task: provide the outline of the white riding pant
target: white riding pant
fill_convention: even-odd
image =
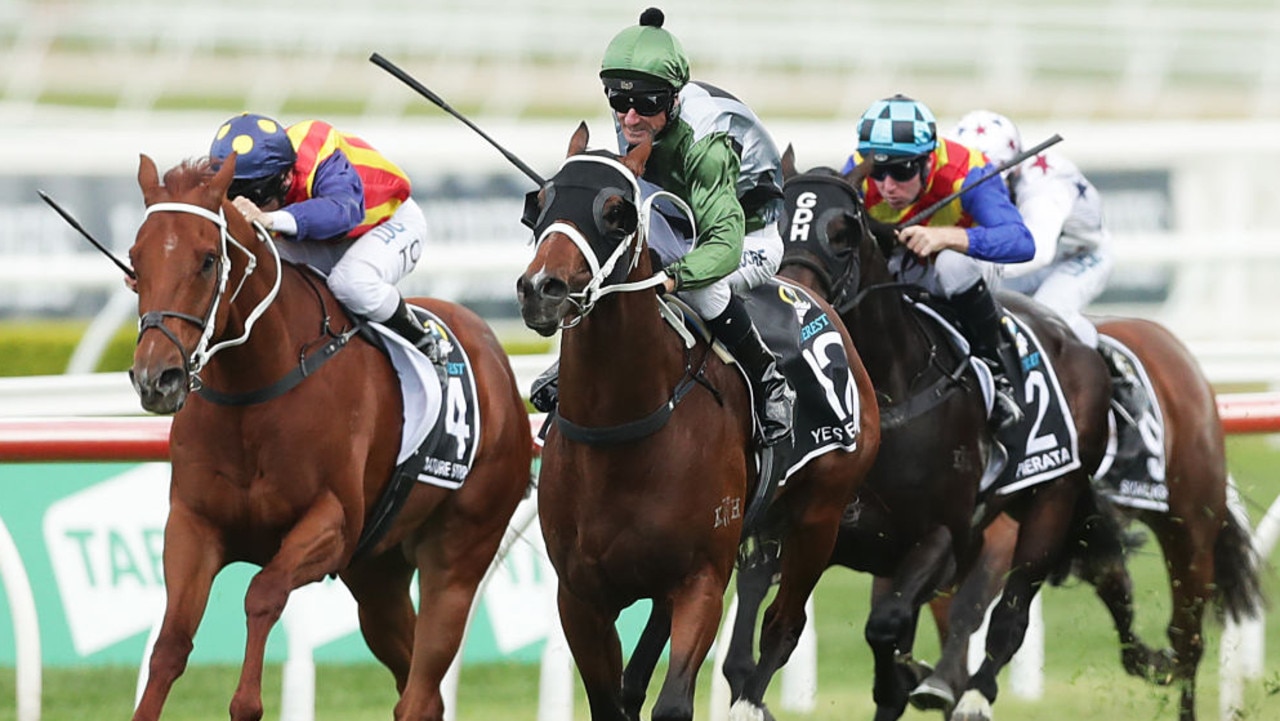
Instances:
[[[769,223],[762,229],[749,233],[744,237],[743,252],[739,269],[728,276],[731,288],[740,292],[756,287],[773,277],[780,267],[784,250],[784,246],[776,223]]]
[[[889,269],[900,281],[918,285],[933,295],[950,298],[971,288],[981,280],[985,280],[990,291],[995,292],[1003,286],[1003,267],[997,264],[977,259],[953,250],[943,250],[933,257],[932,262],[920,261],[910,252],[894,253],[889,262]]]
[[[1103,292],[1113,268],[1113,260],[1109,254],[1087,251],[1051,264],[1029,274],[1004,279],[1004,288],[1027,295],[1054,311],[1066,322],[1081,341],[1096,349],[1098,341],[1097,328],[1081,312]]]
[[[402,298],[395,285],[415,268],[421,256],[428,234],[426,219],[419,205],[411,197],[401,204],[391,218],[357,238],[334,242],[319,241],[279,242],[281,256],[293,262],[310,265],[328,275],[328,286],[339,302],[352,312],[378,322],[385,321],[393,315]]]
[[[776,224],[771,224],[762,229],[748,234],[744,238],[744,249],[739,269],[710,285],[696,290],[681,290],[679,294],[703,319],[711,319],[720,315],[728,305],[732,291],[741,292],[757,286],[773,277],[780,266],[783,246]]]

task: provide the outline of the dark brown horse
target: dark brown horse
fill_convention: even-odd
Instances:
[[[400,694],[395,719],[443,719],[440,682],[458,651],[474,594],[496,552],[509,519],[528,484],[531,451],[528,418],[503,349],[483,321],[465,309],[443,301],[416,300],[443,319],[473,362],[483,430],[469,476],[457,491],[413,481],[398,514],[385,514],[379,502],[396,466],[402,423],[401,385],[383,352],[351,331],[354,325],[315,273],[279,261],[271,240],[259,237],[225,196],[235,168],[233,155],[215,175],[204,162],[182,164],[166,173],[162,185],[152,159],[142,156],[138,177],[148,212],[129,255],[136,272],[142,324],[130,375],[147,411],[175,414],[170,437],[172,477],[163,555],[167,605],[135,720],[157,720],[172,685],[184,670],[216,573],[234,561],[261,565],[246,591],[247,638],[243,668],[229,711],[233,721],[254,721],[262,717],[261,680],[266,640],[294,589],[335,573],[358,601],[361,631],[373,654],[391,670]],[[377,540],[356,550],[373,512],[392,517]],[[409,585],[417,571],[421,613],[415,613]],[[317,347],[332,351],[326,363],[311,352]],[[219,403],[203,397],[209,390],[221,394]]]
[[[1089,487],[1087,473],[1081,469],[1006,495],[988,495],[979,506],[979,484],[993,447],[978,382],[968,364],[937,325],[927,321],[902,298],[906,289],[890,275],[884,250],[871,233],[856,186],[861,175],[844,176],[821,169],[797,175],[790,148],[784,156],[787,202],[784,238],[789,239],[781,274],[814,288],[836,306],[862,354],[881,403],[882,440],[876,464],[845,519],[831,562],[880,576],[865,630],[877,664],[874,691],[878,721],[900,717],[917,678],[901,660],[910,654],[920,607],[958,578],[974,561],[981,546],[980,528],[1005,509],[1025,521],[1004,599],[993,621],[987,662],[969,687],[988,703],[996,697],[996,675],[1022,643],[1028,603],[1080,524],[1072,512]],[[1034,304],[1006,298],[1006,306],[1034,329],[1058,374],[1078,435],[1078,450],[1084,466],[1093,467],[1102,457],[1106,444],[1107,371],[1099,355],[1074,339],[1067,327]],[[758,590],[766,578],[744,579],[740,573],[740,593],[748,582]]]
[[[1076,574],[1091,584],[1111,614],[1120,640],[1121,662],[1129,674],[1180,688],[1179,721],[1194,721],[1196,674],[1204,646],[1202,627],[1206,606],[1239,621],[1260,611],[1263,604],[1257,566],[1247,529],[1228,504],[1228,476],[1222,428],[1213,389],[1187,348],[1160,324],[1141,319],[1099,318],[1098,331],[1128,347],[1144,366],[1155,395],[1151,412],[1163,420],[1163,437],[1151,432],[1151,442],[1163,444],[1168,510],[1116,500],[1125,521],[1138,520],[1152,530],[1163,552],[1172,596],[1172,615],[1167,628],[1170,649],[1155,651],[1135,636],[1132,581],[1123,562],[1077,565]],[[940,600],[932,610],[947,640],[938,670],[954,680],[963,676],[968,634],[998,590],[1009,563],[1017,524],[1009,520],[988,527],[983,561],[964,584],[984,591],[964,604]],[[945,617],[950,604],[951,624]]]
[[[562,328],[558,419],[545,439],[539,489],[539,512],[549,556],[559,576],[558,603],[565,634],[585,686],[593,720],[637,720],[653,667],[668,637],[671,643],[669,671],[651,714],[657,720],[691,719],[696,675],[716,634],[742,531],[744,507],[754,485],[752,406],[743,376],[700,339],[684,340],[661,315],[653,287],[654,267],[638,230],[636,176],[641,175],[651,147],[641,144],[620,160],[598,154],[585,155],[588,129],[582,124],[572,138],[566,163],[543,191],[535,257],[517,283],[523,318],[529,327],[547,336]],[[836,324],[836,341],[850,359],[860,403],[856,418],[862,429],[855,451],[820,454],[786,480],[765,522],[782,530],[781,589],[766,618],[761,643],[761,671],[751,684],[760,694],[795,646],[805,622],[804,605],[829,556],[842,513],[874,456],[879,431],[871,389],[846,332]],[[622,646],[614,624],[621,611],[639,599],[653,599],[649,625],[624,674]],[[759,695],[751,689],[737,697],[748,705],[761,706]]]

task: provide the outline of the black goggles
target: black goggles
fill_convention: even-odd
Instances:
[[[607,89],[606,93],[610,107],[619,114],[625,114],[633,108],[640,116],[654,116],[669,109],[672,99],[672,93],[668,91],[635,91],[627,92],[611,89]]]
[[[905,162],[890,163],[886,164],[878,163],[874,164],[869,174],[871,178],[877,181],[883,181],[887,178],[891,178],[897,182],[906,182],[912,180],[922,172],[924,159],[920,158],[914,158]]]
[[[229,198],[244,197],[251,201],[260,208],[266,205],[273,200],[283,203],[287,188],[285,187],[283,174],[254,179],[237,179],[232,181],[227,194]]]

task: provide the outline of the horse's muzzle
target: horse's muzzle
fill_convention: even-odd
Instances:
[[[161,369],[141,368],[136,365],[128,371],[131,382],[140,399],[142,407],[149,412],[160,414],[174,414],[184,406],[189,390],[189,379],[187,374],[181,367],[172,366]]]
[[[563,280],[540,274],[536,281],[530,279],[528,275],[522,275],[517,282],[517,294],[520,304],[522,317],[527,327],[544,337],[549,337],[559,329],[561,321],[569,306],[569,287]]]

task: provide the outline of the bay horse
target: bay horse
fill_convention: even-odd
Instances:
[[[172,474],[163,556],[167,603],[134,721],[154,721],[187,661],[216,573],[234,561],[260,565],[245,594],[247,634],[243,668],[229,708],[232,721],[255,721],[263,716],[261,682],[266,641],[294,589],[330,575],[339,576],[357,600],[361,632],[374,656],[390,669],[400,696],[394,718],[442,720],[445,712],[439,683],[459,650],[475,592],[495,556],[509,519],[528,486],[532,450],[529,421],[506,355],[486,323],[465,308],[440,300],[414,299],[442,319],[472,361],[482,428],[470,473],[457,491],[413,481],[397,514],[379,503],[392,478],[400,445],[403,405],[399,380],[382,350],[355,333],[356,322],[340,307],[318,274],[281,260],[272,238],[257,233],[225,196],[234,172],[234,154],[214,174],[207,160],[188,161],[166,172],[162,185],[154,161],[143,154],[137,176],[148,211],[128,255],[136,272],[140,329],[130,374],[145,410],[174,414],[170,438]],[[376,540],[356,548],[368,526],[387,520]],[[417,571],[420,613],[415,613],[409,582]]]
[[[585,686],[592,719],[599,721],[637,720],[654,666],[669,637],[670,666],[651,715],[656,720],[692,719],[696,676],[720,625],[724,594],[743,532],[743,506],[753,487],[753,408],[743,376],[698,336],[683,338],[661,315],[653,265],[644,240],[647,231],[635,178],[641,176],[652,146],[642,143],[619,160],[598,151],[587,153],[588,131],[583,123],[572,136],[565,164],[539,194],[534,257],[516,284],[525,325],[545,336],[562,329],[558,415],[545,438],[539,484],[539,514],[548,554],[558,574],[558,605],[565,636]],[[768,680],[794,649],[805,622],[804,605],[830,554],[840,518],[872,460],[878,443],[878,422],[871,387],[845,330],[836,322],[830,330],[851,361],[861,433],[855,450],[819,454],[786,480],[763,522],[782,537],[780,590],[763,623],[760,671],[735,698],[734,715],[759,718]],[[653,600],[648,625],[626,668],[615,623],[621,611],[640,599]]]
[[[1164,557],[1172,598],[1167,649],[1154,650],[1134,634],[1133,584],[1124,563],[1074,564],[1073,572],[1092,585],[1111,615],[1120,641],[1121,661],[1127,673],[1163,685],[1177,685],[1180,690],[1178,721],[1193,721],[1196,717],[1196,674],[1204,649],[1202,629],[1205,609],[1212,606],[1220,620],[1228,616],[1237,622],[1258,614],[1264,605],[1256,559],[1248,530],[1229,504],[1230,490],[1223,431],[1212,386],[1187,348],[1164,326],[1146,319],[1106,317],[1095,319],[1100,333],[1121,343],[1133,352],[1144,368],[1154,390],[1151,412],[1162,420],[1163,435],[1150,433],[1150,442],[1163,445],[1168,509],[1126,502],[1119,496],[1113,505],[1126,524],[1137,519],[1153,532]],[[931,610],[946,641],[937,671],[954,679],[963,677],[968,635],[976,627],[1008,568],[1016,523],[1009,519],[988,526],[983,560],[966,584],[983,591],[964,604],[941,598]]]
[[[857,188],[867,168],[856,169],[846,177],[826,168],[797,174],[791,147],[782,156],[787,207],[783,223],[787,247],[779,274],[815,289],[836,307],[859,348],[881,403],[881,448],[872,471],[846,515],[830,562],[879,576],[865,630],[875,661],[874,697],[877,721],[896,719],[905,711],[910,690],[922,678],[909,663],[919,608],[958,579],[977,558],[982,544],[980,529],[1005,510],[1024,520],[1002,602],[993,618],[986,663],[970,682],[971,695],[989,704],[997,694],[996,675],[1022,643],[1028,603],[1082,524],[1074,515],[1078,499],[1088,494],[1089,478],[1083,468],[1005,495],[990,494],[979,501],[979,491],[994,442],[986,420],[986,407],[973,370],[939,325],[927,321],[903,299],[907,290],[889,271],[885,247],[873,235]],[[1033,302],[1002,296],[1005,306],[1034,329],[1057,372],[1077,434],[1082,467],[1095,467],[1106,449],[1106,406],[1110,382],[1101,356],[1076,340],[1066,326]],[[739,575],[740,609],[763,595],[768,576],[753,569]],[[1032,400],[1032,382],[1044,382],[1043,372],[1027,373],[1027,400]]]

